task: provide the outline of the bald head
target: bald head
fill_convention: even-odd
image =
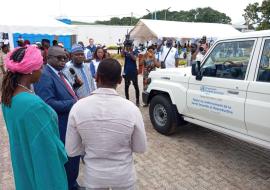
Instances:
[[[65,52],[63,48],[58,46],[53,46],[49,48],[48,51],[48,56],[52,56],[65,55]]]
[[[48,49],[48,64],[49,64],[57,70],[59,71],[63,69],[65,65],[67,58],[66,53],[63,48],[62,48],[58,46],[53,46]]]

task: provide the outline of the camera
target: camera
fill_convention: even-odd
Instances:
[[[124,45],[124,47],[132,47],[133,45],[133,41],[134,40],[130,39],[130,35],[128,33],[125,37],[125,39],[123,43]]]
[[[199,51],[202,52],[204,51],[204,47],[200,46],[202,47],[199,47]]]
[[[202,44],[206,44],[206,36],[204,36],[200,39],[199,43]]]

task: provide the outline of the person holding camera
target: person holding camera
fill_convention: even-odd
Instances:
[[[206,36],[204,36],[200,39],[198,48],[195,61],[202,61],[203,58],[208,50],[208,47],[207,40]]]
[[[84,51],[83,47],[79,44],[75,44],[72,46],[71,53],[71,61],[67,63],[63,71],[63,72],[67,78],[70,84],[72,84],[73,89],[79,99],[86,97],[93,91],[95,90],[95,86],[93,77],[90,70],[90,65],[85,63],[84,62]]]
[[[208,49],[208,47],[206,43],[202,44],[201,44],[198,50],[197,56],[196,57],[196,61],[202,61],[202,60],[206,53]]]
[[[136,99],[136,105],[138,106],[140,105],[139,96],[138,75],[136,60],[137,60],[138,53],[137,51],[133,51],[133,41],[126,39],[124,43],[124,49],[121,53],[122,57],[124,57],[124,67],[123,76],[125,83],[125,93],[126,99],[130,100],[129,99],[129,87],[131,83],[132,82],[135,89]]]

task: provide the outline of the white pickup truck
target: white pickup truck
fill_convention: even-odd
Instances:
[[[245,33],[238,37],[217,40],[207,53],[201,63],[197,62],[190,67],[170,69],[159,69],[150,73],[149,85],[147,89],[143,94],[143,103],[150,104],[149,111],[151,121],[155,129],[159,132],[166,135],[173,133],[175,128],[188,122],[192,123],[235,137],[270,149],[270,30],[265,31]]]

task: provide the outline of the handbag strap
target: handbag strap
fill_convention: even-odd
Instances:
[[[166,56],[163,62],[165,63],[167,57],[172,48],[171,46],[169,50],[170,51],[168,51]]]

